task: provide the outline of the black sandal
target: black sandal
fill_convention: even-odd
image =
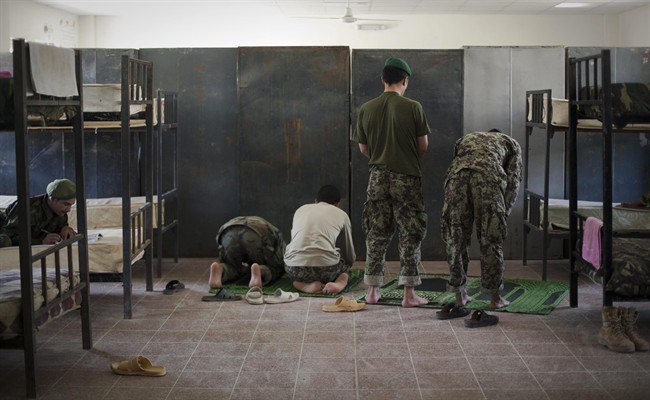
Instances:
[[[444,305],[441,310],[436,312],[437,316],[437,319],[443,320],[463,317],[469,315],[470,311],[467,309],[454,303],[449,303]]]
[[[465,319],[464,322],[465,327],[470,328],[475,328],[489,326],[498,324],[499,319],[497,316],[489,314],[482,310],[475,310],[470,319]]]

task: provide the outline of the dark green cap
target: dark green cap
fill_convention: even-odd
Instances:
[[[55,199],[62,200],[71,199],[76,197],[76,184],[68,179],[57,179],[47,184],[47,193],[50,197]]]
[[[402,59],[397,57],[391,57],[387,59],[386,59],[384,67],[389,66],[390,66],[403,70],[407,75],[411,76],[412,73],[410,68],[408,64]]]

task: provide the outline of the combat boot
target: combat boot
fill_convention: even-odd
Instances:
[[[602,309],[602,326],[599,331],[598,336],[598,342],[613,351],[625,353],[630,353],[635,351],[635,344],[624,334],[621,319],[621,314],[618,308],[614,307],[604,306]]]
[[[638,334],[636,323],[638,316],[638,311],[634,308],[626,308],[620,307],[621,323],[623,330],[625,334],[634,344],[636,351],[640,351],[642,352],[650,350],[650,344]]]

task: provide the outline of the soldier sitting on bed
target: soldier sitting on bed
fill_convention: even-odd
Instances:
[[[642,196],[640,200],[632,202],[625,202],[620,204],[621,207],[632,208],[646,208],[650,207],[650,192],[649,192]]]
[[[31,244],[53,244],[74,236],[77,232],[68,225],[68,218],[67,214],[75,203],[76,193],[76,184],[69,179],[56,179],[47,185],[46,193],[30,198],[29,202],[31,219]],[[5,219],[0,230],[0,247],[19,246],[19,229],[18,200],[7,206]]]

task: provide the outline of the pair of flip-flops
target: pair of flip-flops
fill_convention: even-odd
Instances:
[[[185,288],[185,285],[181,282],[177,280],[170,280],[166,285],[165,289],[163,290],[163,294],[168,295],[170,295],[176,293],[176,292]]]
[[[286,292],[279,288],[275,290],[274,295],[264,296],[262,289],[258,287],[252,287],[247,293],[245,297],[246,300],[249,304],[260,305],[265,303],[270,304],[277,304],[291,302],[295,301],[299,299],[299,293],[293,292]]]
[[[468,328],[473,328],[489,326],[497,324],[499,320],[497,316],[489,314],[483,310],[475,310],[469,318],[464,320],[464,326]],[[436,313],[438,319],[444,320],[464,317],[470,314],[470,310],[454,303],[451,303],[444,305],[442,309]]]

